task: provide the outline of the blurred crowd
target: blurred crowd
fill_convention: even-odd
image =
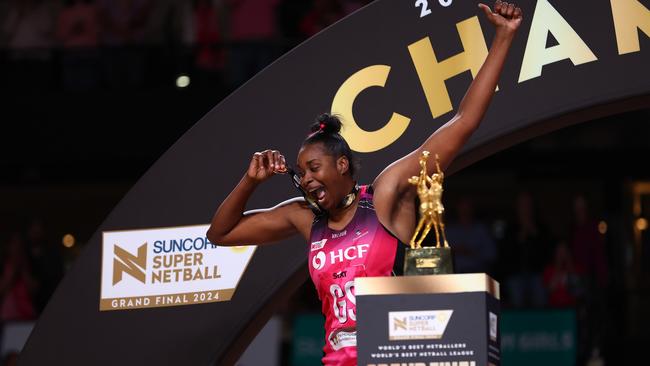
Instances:
[[[146,86],[155,86],[168,75],[190,73],[199,76],[198,80],[208,83],[221,83],[229,87],[237,87],[288,49],[371,1],[365,0],[100,0],[0,0],[0,70],[4,70],[0,85],[10,88],[52,89],[75,91],[102,88],[136,88]]]
[[[35,320],[44,308],[62,277],[64,273],[63,246],[46,235],[44,224],[40,219],[32,219],[25,227],[3,234],[0,250],[0,323],[12,321],[28,321]]]
[[[447,235],[455,257],[455,272],[460,273],[486,272],[501,283],[501,304],[504,309],[572,309],[576,311],[577,321],[577,351],[581,365],[593,349],[602,349],[607,325],[604,321],[609,283],[609,265],[606,253],[606,223],[599,219],[590,211],[587,199],[583,194],[576,194],[564,209],[571,213],[569,222],[565,223],[563,232],[554,232],[541,216],[538,202],[530,191],[520,191],[514,200],[510,218],[493,221],[493,225],[489,225],[477,218],[473,201],[468,197],[461,197],[452,209],[453,215],[449,224]]]

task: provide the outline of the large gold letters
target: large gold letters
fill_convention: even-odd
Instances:
[[[640,51],[639,37],[638,30],[643,31],[648,36],[650,36],[650,10],[645,7],[636,0],[610,0],[611,5],[619,55],[629,53]]]
[[[478,19],[476,16],[456,24],[464,51],[443,61],[438,61],[436,57],[429,38],[426,37],[408,46],[409,51],[414,64],[428,103],[433,119],[453,110],[451,100],[444,81],[448,79],[469,70],[474,78],[488,55],[488,51]]]
[[[477,16],[475,16],[456,24],[459,35],[464,51],[442,61],[438,61],[429,37],[425,37],[409,45],[408,49],[414,65],[432,116],[435,119],[453,110],[450,96],[445,84],[446,80],[469,70],[475,78],[488,53],[487,47]],[[576,66],[597,60],[596,56],[582,39],[556,9],[546,0],[538,0],[536,6],[526,45],[518,81],[520,83],[541,76],[543,66],[568,59]],[[342,116],[344,125],[342,133],[353,150],[360,152],[372,152],[385,148],[397,140],[406,130],[411,120],[410,118],[394,112],[384,127],[374,131],[363,130],[356,121],[352,113],[354,103],[358,95],[366,89],[375,86],[384,87],[391,69],[389,65],[372,65],[356,72],[343,83],[337,92],[331,107],[332,112]],[[640,51],[639,38],[639,31],[650,37],[650,10],[636,0],[610,0],[619,55]],[[546,48],[547,37],[550,32],[559,44]]]
[[[474,78],[488,54],[481,27],[476,16],[456,24],[464,51],[443,61],[438,62],[428,36],[408,46],[413,61],[433,117],[436,118],[448,112],[454,110],[445,84],[445,80],[469,70]],[[334,98],[331,109],[332,113],[338,114],[343,118],[344,126],[342,130],[342,135],[348,142],[353,150],[360,152],[372,152],[382,149],[396,141],[404,132],[408,126],[411,119],[395,112],[385,126],[375,131],[367,131],[362,129],[355,120],[352,112],[354,103],[358,95],[364,90],[373,86],[384,87],[390,71],[390,66],[384,65],[372,65],[357,72],[350,77],[341,85]]]
[[[360,152],[371,152],[379,150],[389,145],[398,139],[404,132],[408,126],[410,119],[397,113],[393,113],[391,118],[385,126],[375,131],[367,131],[362,129],[355,120],[353,114],[353,104],[359,94],[364,90],[370,87],[375,86],[383,87],[388,77],[390,70],[390,66],[384,65],[374,65],[365,68],[357,72],[350,77],[341,85],[334,98],[331,109],[332,112],[341,116],[344,124],[341,133],[349,144],[351,149]]]
[[[542,66],[569,58],[574,66],[597,60],[594,54],[568,23],[547,0],[538,0],[535,11],[527,43],[519,78],[519,83],[542,75]],[[546,42],[549,31],[556,39],[558,44],[546,49]]]

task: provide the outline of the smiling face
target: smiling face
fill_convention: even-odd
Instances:
[[[318,203],[321,208],[331,212],[336,209],[338,205],[354,186],[354,182],[349,171],[349,161],[345,156],[335,157],[329,154],[322,143],[316,143],[303,145],[298,153],[297,170],[301,177],[301,187]]]

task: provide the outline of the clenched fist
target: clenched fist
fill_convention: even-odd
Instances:
[[[284,173],[287,171],[285,158],[278,150],[266,150],[264,151],[254,153],[248,168],[247,173],[248,177],[258,182],[262,182],[277,173]]]
[[[522,10],[514,4],[498,0],[496,0],[493,10],[485,4],[479,3],[479,7],[484,11],[488,19],[497,29],[497,31],[504,31],[510,33],[514,33],[520,25],[522,21]]]

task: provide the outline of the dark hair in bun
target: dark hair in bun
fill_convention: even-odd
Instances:
[[[358,164],[348,144],[340,134],[342,123],[339,117],[335,115],[331,115],[327,113],[322,113],[311,126],[311,134],[303,141],[303,146],[309,144],[322,143],[327,152],[336,159],[342,156],[348,157],[349,165],[349,171],[353,178],[358,168]]]
[[[317,117],[316,121],[312,124],[310,129],[312,133],[321,132],[327,134],[338,134],[341,129],[342,123],[338,117],[327,113],[324,113]]]

